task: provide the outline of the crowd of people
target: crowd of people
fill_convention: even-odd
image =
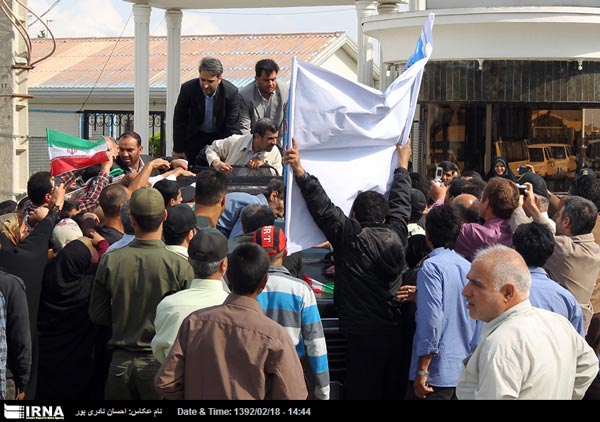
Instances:
[[[476,171],[459,172],[458,166],[443,162],[440,181],[410,171],[411,146],[396,146],[397,164],[389,193],[358,192],[349,216],[333,203],[317,178],[304,170],[295,139],[285,151],[282,144],[288,88],[277,82],[278,65],[270,59],[257,62],[255,81],[239,91],[222,77],[223,67],[217,59],[203,58],[198,78],[183,84],[175,110],[173,155],[167,158],[145,157],[140,136],[126,131],[116,141],[106,136],[106,162],[96,167],[74,170],[57,177],[42,171],[30,176],[25,199],[0,204],[0,399],[130,399],[329,399],[331,394],[327,344],[315,294],[303,279],[302,254],[288,254],[286,233],[274,223],[284,215],[286,185],[275,177],[259,195],[228,191],[229,174],[236,164],[251,170],[268,163],[280,174],[287,163],[310,213],[331,247],[335,305],[346,346],[343,396],[344,400],[386,399],[575,399],[599,397],[598,358],[600,351],[600,181],[594,173],[582,168],[567,195],[560,198],[548,191],[544,178],[530,171],[517,180],[500,158],[486,181]],[[192,174],[192,165],[204,163],[205,168]]]

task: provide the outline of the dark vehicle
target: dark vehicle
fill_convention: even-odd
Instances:
[[[251,169],[246,165],[232,165],[233,169],[229,175],[228,192],[245,192],[254,195],[262,193],[272,178],[283,178],[278,173],[277,169],[266,164],[257,169]],[[182,186],[186,186],[196,181],[193,175],[188,177],[182,177],[178,178],[178,183]],[[195,166],[191,166],[190,171],[196,174],[203,170],[209,169],[213,167]]]
[[[331,389],[330,396],[330,400],[342,399],[342,388],[346,371],[345,358],[346,344],[346,340],[341,332],[337,315],[337,311],[333,301],[333,293],[324,292],[320,293],[315,292],[317,302],[323,326],[327,346],[330,377],[330,385]],[[328,250],[316,248],[312,248],[302,252],[303,262],[303,269],[309,283],[316,281],[323,283],[332,282],[333,278],[324,274],[324,270],[333,263],[327,258]]]
[[[346,341],[340,330],[336,309],[333,300],[333,293],[315,293],[324,330],[327,347],[331,390],[329,398],[333,400],[342,398],[342,387],[346,370],[345,359]],[[249,167],[236,165],[229,176],[228,192],[244,192],[254,195],[264,192],[267,185],[272,178],[282,178],[274,167],[265,165],[258,169],[253,170],[254,174],[248,175],[236,175],[242,170]],[[306,276],[305,280],[310,284],[312,279],[323,283],[332,282],[332,278],[324,274],[324,269],[331,264],[326,257],[328,250],[312,248],[302,252],[303,269]],[[195,181],[195,176],[179,177],[177,182],[182,186],[187,186]],[[209,167],[193,166],[190,171],[197,173]],[[275,224],[283,226],[283,219],[277,219]]]

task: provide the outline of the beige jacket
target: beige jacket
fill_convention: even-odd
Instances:
[[[600,272],[600,247],[595,241],[592,233],[575,236],[555,235],[555,247],[553,253],[544,266],[550,278],[556,281],[568,289],[575,297],[582,308],[584,319],[584,328],[586,333],[594,311],[591,302],[592,293]]]
[[[595,313],[600,313],[600,275],[599,275],[591,297],[591,303],[593,307]],[[596,224],[592,232],[595,242],[600,246],[600,214],[597,219]]]

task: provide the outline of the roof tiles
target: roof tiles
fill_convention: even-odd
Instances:
[[[223,77],[239,87],[244,86],[253,79],[255,62],[262,58],[270,58],[276,61],[280,67],[279,79],[289,81],[292,57],[309,62],[321,53],[335,45],[341,46],[348,41],[345,33],[329,33],[259,34],[181,36],[181,66],[180,81],[184,82],[198,76],[198,64],[203,56],[216,56],[222,61],[224,68]],[[88,87],[105,88],[133,88],[135,78],[134,63],[135,41],[133,37],[113,38],[76,38],[56,39],[57,47],[55,53],[49,58],[39,63],[29,73],[29,88],[84,88]],[[167,37],[150,37],[150,88],[165,88],[167,79],[166,71],[167,49]],[[32,61],[48,53],[52,47],[52,39],[33,39]]]

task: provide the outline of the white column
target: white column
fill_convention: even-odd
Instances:
[[[414,12],[414,11],[418,11],[427,10],[427,4],[426,0],[409,0],[409,11]]]
[[[377,7],[378,13],[379,15],[388,14],[398,13],[399,8],[397,2],[378,1],[380,2],[377,3],[379,3]]]
[[[380,90],[384,91],[387,87],[397,76],[397,75],[392,76],[392,73],[390,69],[390,64],[384,62],[384,57],[382,49],[379,47],[380,78]],[[377,11],[379,15],[388,14],[398,13],[398,2],[391,2],[379,1],[377,7]]]
[[[358,29],[358,38],[357,42],[358,46],[358,61],[357,78],[359,82],[373,87],[373,39],[363,34],[362,22],[364,18],[369,17],[376,14],[377,6],[377,1],[371,1],[357,0],[355,3],[357,13]]]
[[[167,81],[166,104],[166,155],[171,155],[173,150],[173,119],[174,109],[178,96],[180,85],[180,50],[181,44],[180,39],[181,35],[182,11],[175,9],[170,9],[165,12],[165,20],[167,24]]]
[[[141,136],[144,154],[149,152],[149,45],[149,26],[151,10],[150,6],[142,4],[133,4],[133,10],[135,29],[135,75],[134,98],[134,130]]]

